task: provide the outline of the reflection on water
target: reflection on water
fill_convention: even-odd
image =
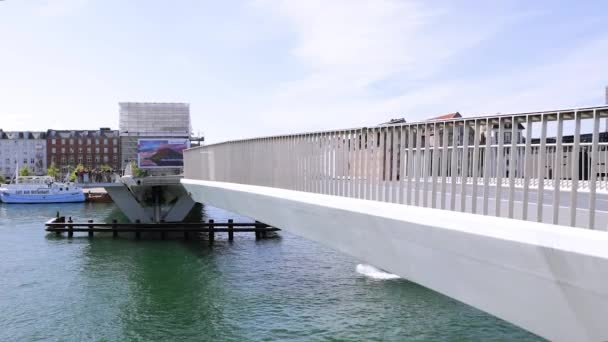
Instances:
[[[255,240],[253,234],[237,234],[232,244],[221,233],[212,247],[204,241],[143,239],[139,241],[126,237],[97,236],[92,240],[81,234],[73,239],[59,238],[44,232],[42,223],[58,211],[77,220],[93,219],[100,222],[116,214],[112,204],[0,205],[0,252],[3,261],[0,265],[0,341],[47,340],[78,341],[86,340],[127,341],[154,341],[177,340],[183,341],[318,340],[378,341],[439,340],[538,340],[538,338],[500,320],[402,279],[377,280],[356,272],[359,261],[285,232],[280,232],[281,239]],[[220,221],[234,216],[214,208],[205,208],[205,215]]]

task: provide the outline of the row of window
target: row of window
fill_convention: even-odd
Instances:
[[[58,149],[54,147],[51,148],[51,153],[57,153]],[[86,151],[86,152],[90,154],[92,152],[92,148],[87,146]],[[65,154],[66,153],[66,149],[67,148],[64,147],[60,148],[61,153]],[[115,147],[112,150],[114,154],[118,154],[118,149],[119,148]],[[109,148],[105,147],[103,149],[103,153],[109,153]],[[75,149],[72,147],[69,148],[69,153],[75,153]],[[100,153],[101,149],[102,148],[96,147],[95,149],[95,153]],[[78,153],[81,154],[83,153],[83,148],[79,147],[81,148],[78,148]]]
[[[65,145],[68,140],[70,145],[74,145],[75,139],[71,138],[69,139],[51,139],[51,144],[56,144],[58,140],[62,142],[60,143]],[[89,138],[85,140],[87,144],[91,145],[93,141],[97,145],[101,144],[101,139],[98,138],[94,139]],[[116,145],[118,144],[118,140],[117,138],[113,138],[112,140],[111,138],[112,144]],[[103,144],[109,144],[110,139],[106,138],[103,139]],[[84,139],[77,139],[78,144],[82,145],[84,141]]]
[[[37,161],[33,158],[29,159],[29,164],[35,164],[36,162]],[[6,158],[5,161],[5,165],[7,165],[11,163],[11,159],[10,158]],[[28,164],[28,159],[26,158],[24,158],[23,161],[23,165]],[[17,159],[15,159],[14,162],[14,164],[17,164]]]
[[[77,161],[80,165],[81,163],[82,165],[85,160],[84,156],[80,156],[76,159],[72,156],[69,157],[63,156],[59,159],[61,164],[65,164],[69,162],[70,164],[74,164]],[[93,160],[97,163],[100,163],[102,160],[104,163],[108,163],[111,159],[107,156],[99,157],[101,156],[95,156],[94,159],[91,155],[87,155],[86,158],[86,162],[90,164]],[[53,156],[51,158],[51,163],[57,163],[57,158]],[[117,156],[113,156],[112,161],[112,162],[116,163],[117,161]]]

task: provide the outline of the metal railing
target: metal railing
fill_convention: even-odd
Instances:
[[[185,178],[239,183],[443,209],[605,230],[608,223],[608,132],[600,132],[600,118],[608,118],[608,107],[590,108],[420,122],[239,140],[193,148],[185,152]]]

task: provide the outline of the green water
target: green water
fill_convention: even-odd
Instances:
[[[63,238],[44,232],[42,224],[58,210],[79,220],[89,219],[104,220],[116,210],[107,204],[21,205],[0,205],[0,341],[478,341],[533,341],[539,338],[498,319],[405,280],[378,280],[355,272],[359,261],[312,242],[281,231],[278,238],[258,241],[249,235],[237,235],[233,244],[220,235],[212,248],[204,241],[160,241],[150,237],[137,241],[128,237],[114,239],[110,236]],[[235,216],[209,207],[206,215],[217,220]]]

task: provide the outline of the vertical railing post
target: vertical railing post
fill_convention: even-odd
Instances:
[[[518,150],[517,145],[519,142],[517,138],[519,135],[519,122],[517,117],[513,116],[511,120],[511,145],[509,153],[509,176],[508,174],[509,182],[508,207],[508,217],[513,219],[514,211],[514,198],[515,186],[516,162],[519,162],[519,158],[515,159],[518,154]]]
[[[456,189],[458,166],[458,143],[459,129],[455,120],[452,124],[452,148],[450,168],[451,183],[450,196],[450,210],[455,211],[456,193]]]
[[[525,140],[524,161],[524,175],[523,192],[522,215],[523,221],[528,219],[529,188],[530,184],[530,175],[533,171],[532,165],[533,161],[531,154],[531,140],[532,128],[533,124],[531,115],[526,115],[526,136]]]
[[[589,214],[588,229],[595,229],[595,222],[596,200],[596,183],[598,167],[599,157],[598,145],[599,139],[599,133],[600,119],[598,111],[594,109],[593,114],[593,131],[592,140],[591,163],[591,171],[589,183]]]
[[[562,152],[563,119],[562,114],[558,112],[556,115],[557,123],[556,149],[555,154],[555,166],[553,172],[553,184],[554,188],[553,197],[553,211],[552,224],[559,224],[560,200],[561,172],[563,161]]]
[[[403,152],[405,157],[405,153],[407,153],[407,157],[404,159],[403,175],[407,174],[407,190],[405,203],[408,205],[412,205],[412,175],[414,172],[414,168],[416,165],[414,162],[413,148],[414,138],[414,126],[409,125],[404,127],[407,133],[407,152]]]
[[[486,141],[484,155],[483,166],[484,164],[483,173],[483,215],[488,215],[489,186],[490,166],[491,148],[492,136],[491,138],[492,128],[492,123],[489,117],[486,120],[486,126],[485,137]]]
[[[477,118],[474,122],[474,137],[473,143],[474,145],[473,150],[472,179],[471,202],[471,212],[475,214],[477,211],[478,179],[479,173],[481,165],[480,164],[480,147],[479,149],[481,134],[481,122]]]
[[[443,126],[442,146],[441,163],[441,176],[440,197],[441,195],[440,201],[441,209],[446,209],[446,186],[448,174],[448,161],[449,139],[449,125],[447,121],[444,121]]]
[[[570,226],[576,226],[577,202],[577,196],[579,176],[579,166],[580,140],[581,118],[580,114],[577,110],[574,114],[575,116],[575,128],[573,141],[572,156],[571,173],[572,181],[570,197]]]
[[[431,197],[432,195],[431,202],[431,207],[436,208],[437,181],[437,177],[439,172],[439,146],[441,141],[439,138],[440,136],[437,123],[435,122],[433,125],[433,153],[431,170],[432,174]]]
[[[537,222],[543,222],[544,193],[544,187],[546,155],[546,145],[547,123],[547,117],[544,113],[541,116],[541,132],[539,152],[538,169],[538,176],[537,199]]]
[[[467,191],[469,171],[469,129],[470,131],[469,123],[465,120],[463,123],[463,127],[462,144],[463,148],[462,161],[460,173],[461,179],[460,202],[460,211],[465,213],[466,209]]]
[[[501,212],[502,200],[502,182],[504,171],[504,156],[503,152],[504,148],[504,130],[505,120],[499,117],[498,120],[497,155],[496,164],[496,177],[495,200],[495,216],[499,217]]]

